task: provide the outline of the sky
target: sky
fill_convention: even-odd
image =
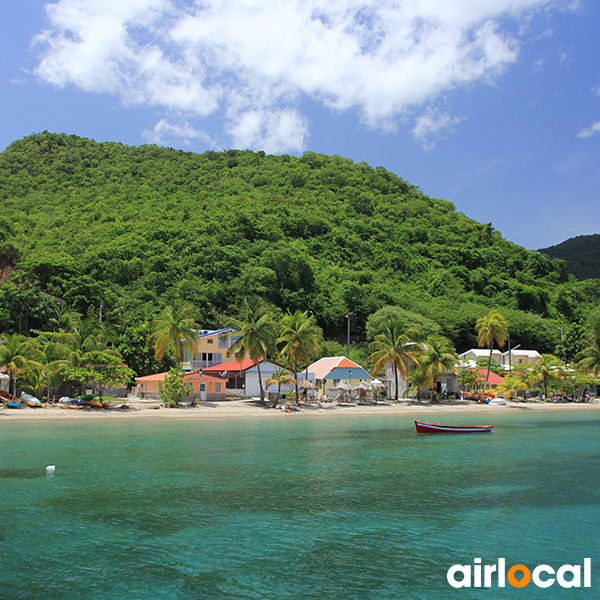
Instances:
[[[552,246],[574,236],[600,233],[600,3],[595,0],[152,0],[19,0],[0,3],[0,150],[24,136],[47,130],[133,145],[152,143],[197,152],[235,148],[299,155],[308,150],[384,167],[420,188],[428,196],[453,201],[457,210],[478,221],[491,224],[509,240],[532,250]]]

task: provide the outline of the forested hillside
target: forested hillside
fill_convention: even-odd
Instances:
[[[566,261],[568,271],[574,275],[577,279],[582,280],[596,278],[600,278],[600,234],[593,235],[584,235],[571,238],[557,245],[539,250],[543,253],[553,258],[561,259]]]
[[[388,304],[400,307],[411,317],[448,336],[460,351],[475,345],[474,321],[494,307],[502,310],[510,324],[512,343],[553,352],[560,339],[559,327],[584,318],[600,297],[599,281],[578,283],[576,295],[564,262],[510,243],[489,224],[481,224],[456,211],[449,201],[427,197],[416,187],[382,168],[310,152],[298,157],[232,150],[197,154],[150,146],[134,147],[45,132],[13,143],[0,156],[0,195],[2,211],[0,230],[0,266],[13,274],[1,287],[0,331],[37,327],[51,312],[54,302],[36,292],[40,289],[58,297],[84,314],[103,306],[104,318],[121,325],[144,322],[158,313],[170,297],[181,296],[197,306],[203,327],[220,327],[225,316],[235,314],[244,296],[258,294],[282,311],[298,309],[313,311],[327,338],[344,340],[347,313],[351,315],[353,340],[364,340],[367,317]]]

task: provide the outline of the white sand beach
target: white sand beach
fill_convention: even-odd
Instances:
[[[194,407],[185,404],[179,408],[165,408],[156,401],[128,400],[127,408],[89,409],[74,410],[62,408],[58,405],[53,405],[43,408],[33,408],[11,409],[0,406],[0,425],[12,422],[57,420],[62,421],[95,420],[93,421],[168,419],[200,420],[255,419],[293,419],[309,417],[357,417],[405,415],[413,415],[418,419],[427,419],[428,414],[435,415],[439,419],[440,413],[457,414],[455,413],[475,414],[482,419],[487,415],[511,412],[546,411],[579,411],[600,410],[600,400],[596,399],[586,403],[538,402],[509,402],[505,405],[491,406],[461,400],[419,403],[415,401],[381,402],[377,404],[358,404],[314,403],[299,407],[292,413],[259,405],[257,399],[246,399],[217,402],[203,402]],[[122,403],[115,403],[116,408]]]

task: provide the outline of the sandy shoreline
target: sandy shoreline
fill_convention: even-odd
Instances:
[[[322,404],[314,403],[293,413],[263,407],[249,400],[234,400],[221,402],[204,402],[195,407],[169,408],[159,407],[157,403],[130,401],[128,409],[105,409],[73,410],[63,409],[56,405],[46,408],[28,408],[16,409],[0,408],[0,424],[12,422],[37,421],[53,421],[76,422],[80,421],[153,420],[175,419],[184,420],[212,420],[293,418],[314,417],[355,417],[409,415],[426,420],[428,414],[466,414],[489,415],[513,412],[546,411],[579,411],[600,410],[600,401],[595,400],[587,403],[510,402],[502,406],[491,406],[459,401],[448,403],[441,402],[419,404],[415,402],[381,403],[377,405],[352,405]]]

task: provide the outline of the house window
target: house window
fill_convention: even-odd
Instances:
[[[206,340],[207,342],[207,344],[212,344],[214,343],[214,339],[210,338]]]
[[[215,392],[217,393],[221,393],[221,383],[215,383]]]
[[[148,391],[148,384],[146,381],[144,384],[144,392],[147,393]]]
[[[201,383],[200,386],[200,390],[201,392],[205,392],[206,388],[206,384],[205,383]]]

